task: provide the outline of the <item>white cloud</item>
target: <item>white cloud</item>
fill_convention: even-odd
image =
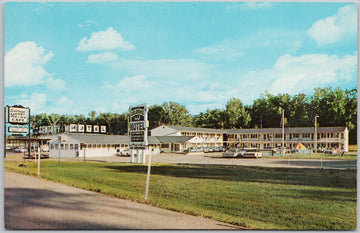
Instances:
[[[211,46],[198,49],[195,50],[195,52],[207,58],[212,58],[217,60],[221,59],[235,59],[240,57],[244,55],[246,53],[242,50],[245,48],[238,43],[234,41],[229,41],[227,40],[223,42],[222,43]]]
[[[58,100],[57,98],[56,104],[60,106],[71,105],[73,104],[73,102],[65,96],[60,97]]]
[[[205,63],[192,59],[178,59],[170,60],[172,59],[149,60],[140,60],[122,59],[118,61],[113,63],[112,66],[117,70],[128,73],[133,76],[138,75],[143,75],[150,78],[154,78],[157,80],[165,81],[169,83],[175,82],[183,80],[198,80],[209,76],[212,65]]]
[[[110,52],[105,52],[103,53],[95,54],[88,56],[87,64],[88,63],[97,63],[99,64],[109,62],[116,61],[118,58],[117,54]]]
[[[54,91],[62,91],[66,90],[66,82],[64,80],[60,79],[53,79],[53,77],[50,77],[46,79],[46,84],[48,89]]]
[[[229,10],[234,10],[238,9],[243,10],[256,10],[264,8],[272,8],[272,3],[270,2],[246,2],[244,3],[235,3],[228,7],[226,8]]]
[[[243,38],[235,40],[225,40],[217,44],[216,44],[194,50],[196,51],[194,52],[200,55],[205,59],[218,60],[233,60],[241,57],[245,58],[245,53],[254,53],[259,52],[255,49],[259,49],[260,53],[266,53],[266,51],[271,51],[267,54],[273,54],[275,50],[282,53],[294,53],[302,46],[302,42],[304,37],[303,32],[294,30],[273,29],[271,30],[261,30],[250,34]]]
[[[148,80],[145,76],[139,75],[131,77],[126,77],[115,85],[108,85],[108,87],[112,89],[115,93],[126,94],[130,94],[134,96],[140,96],[146,94],[152,93],[156,93],[159,89],[159,86],[161,89],[161,85],[155,81]]]
[[[93,51],[100,50],[111,50],[115,49],[128,50],[132,50],[136,47],[129,42],[124,40],[121,34],[115,30],[111,27],[104,31],[94,32],[92,33],[90,38],[85,37],[81,39],[77,48],[78,51],[83,52]]]
[[[42,47],[31,41],[22,42],[17,45],[5,55],[5,87],[16,86],[29,86],[33,85],[42,84],[45,78],[49,76],[48,72],[45,70],[44,66],[54,55],[51,51],[46,53]]]
[[[339,9],[337,13],[332,16],[316,21],[308,31],[308,35],[311,39],[315,40],[318,45],[321,46],[338,42],[344,39],[351,38],[355,38],[357,31],[357,11],[355,3],[354,5],[347,5]]]
[[[45,94],[41,93],[34,93],[30,96],[26,95],[22,95],[17,98],[16,97],[16,102],[26,107],[29,107],[31,110],[31,114],[38,113],[40,113],[43,109],[47,101],[47,98]]]
[[[332,84],[338,85],[344,82],[348,82],[352,80],[356,71],[357,62],[356,61],[356,55],[351,55],[340,57],[334,55],[330,56],[326,54],[309,54],[305,55],[297,56],[284,55],[279,58],[271,69],[259,71],[253,71],[246,74],[244,76],[248,81],[247,86],[251,85],[251,82],[259,88],[263,90],[267,89],[272,94],[284,93],[295,94],[312,90],[316,87],[323,87]]]
[[[98,24],[96,21],[92,20],[86,20],[84,24],[78,24],[78,27],[82,28],[83,27],[88,27],[94,24]]]

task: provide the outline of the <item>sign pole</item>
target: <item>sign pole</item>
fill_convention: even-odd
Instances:
[[[7,141],[6,132],[6,127],[7,119],[6,114],[8,107],[7,105],[5,108],[4,106],[4,145],[5,143],[4,148],[4,158],[6,158],[6,139]]]
[[[30,119],[31,111],[29,107],[28,125],[28,129],[29,141],[29,146],[28,151],[30,157],[31,151],[31,132]]]
[[[146,188],[145,197],[145,201],[147,200],[149,188],[150,177],[151,165],[151,157],[152,153],[151,152],[152,149],[150,149],[149,152],[149,157],[148,166],[147,175]]]
[[[37,160],[38,164],[38,176],[40,176],[40,157],[41,159],[40,152],[40,147],[38,147],[38,162]],[[36,158],[36,155],[35,156]]]
[[[136,163],[139,163],[139,149],[137,149],[136,152]]]
[[[134,163],[134,151],[130,146],[130,163]]]

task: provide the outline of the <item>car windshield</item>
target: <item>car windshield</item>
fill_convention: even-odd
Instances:
[[[234,149],[230,149],[229,152],[236,152],[236,150]]]

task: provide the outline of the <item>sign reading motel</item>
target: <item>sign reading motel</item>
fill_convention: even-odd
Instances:
[[[18,107],[8,107],[8,123],[17,124],[28,124],[29,122],[29,110],[28,108]]]
[[[129,125],[130,147],[138,149],[145,149],[145,148],[148,144],[147,132],[149,123],[148,122],[148,105],[146,104],[141,104],[143,105],[130,106],[129,108],[130,118]]]
[[[38,134],[49,134],[70,133],[92,133],[96,134],[100,133],[102,134],[106,134],[107,130],[105,125],[100,125],[102,126],[96,125],[75,124],[68,124],[70,125],[66,125],[60,126],[61,125],[49,126],[37,126],[36,130]]]

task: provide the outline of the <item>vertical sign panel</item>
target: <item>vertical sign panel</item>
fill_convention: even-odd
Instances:
[[[146,104],[141,104],[143,105],[130,106],[129,111],[130,119],[129,124],[129,128],[130,146],[134,148],[143,149],[148,145],[148,140],[147,136],[148,126],[149,125],[148,120],[148,105]]]

